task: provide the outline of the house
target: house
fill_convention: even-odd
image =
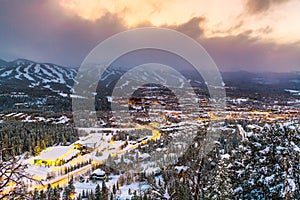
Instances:
[[[99,180],[105,180],[106,179],[106,175],[105,171],[104,171],[100,169],[97,169],[93,172],[92,173],[90,177],[90,179]]]

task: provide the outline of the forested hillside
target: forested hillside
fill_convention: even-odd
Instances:
[[[23,154],[24,152],[28,152],[28,155],[37,155],[43,150],[47,147],[55,145],[71,143],[78,140],[78,133],[72,125],[58,124],[47,123],[39,122],[33,122],[29,123],[23,122],[11,122],[7,123],[0,123],[0,132],[1,130],[0,139],[0,149],[8,149],[3,154],[3,158],[8,158],[9,156],[13,156]]]

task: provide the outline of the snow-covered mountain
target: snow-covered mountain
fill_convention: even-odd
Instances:
[[[11,62],[6,62],[1,59],[0,66],[0,87],[1,91],[23,91],[21,90],[28,91],[33,90],[37,91],[40,90],[53,92],[57,93],[61,92],[70,93],[72,88],[77,71],[71,68],[67,68],[53,64],[47,63],[39,63],[23,59],[18,59]]]
[[[72,88],[75,81],[77,70],[73,68],[69,68],[49,63],[40,63],[24,59],[19,59],[9,62],[0,59],[0,93],[20,92],[35,96],[39,94],[57,94],[60,96],[64,97],[73,92]],[[254,73],[239,71],[237,72],[226,72],[222,73],[223,80],[226,88],[236,88],[236,90],[231,90],[228,92],[241,93],[260,93],[264,94],[268,93],[275,94],[287,94],[291,91],[299,91],[300,87],[299,80],[300,76],[300,72],[282,73]],[[114,69],[107,69],[103,76],[99,78],[105,87],[114,87],[112,83],[116,81],[120,78],[123,79],[123,75],[126,74],[121,67]],[[204,88],[206,87],[203,80],[199,81],[198,76],[194,78],[194,74],[183,70],[188,81],[192,86]],[[141,73],[134,74],[145,80],[156,80],[162,82],[166,81],[163,73],[159,73],[155,76],[147,74],[147,72],[141,71]],[[116,87],[126,87],[129,83],[130,80],[126,80],[126,75],[124,84]],[[174,76],[175,82],[181,83],[182,81],[180,77]],[[135,75],[130,77],[134,79]],[[99,91],[98,92],[103,93],[103,91]]]

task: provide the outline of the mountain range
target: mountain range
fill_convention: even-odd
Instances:
[[[39,63],[31,61],[24,59],[18,59],[11,62],[6,62],[0,59],[0,90],[3,94],[3,92],[12,92],[10,91],[29,93],[39,92],[62,93],[60,92],[70,93],[73,86],[77,70],[72,68],[68,68],[53,64],[49,63]]]
[[[40,63],[24,59],[19,59],[9,62],[0,59],[0,93],[20,92],[34,96],[42,94],[43,95],[48,94],[60,96],[64,97],[68,94],[72,94],[72,89],[78,69],[65,67],[50,63]],[[282,94],[289,93],[286,91],[296,91],[300,90],[300,72],[280,73],[252,73],[244,71],[238,71],[236,72],[222,72],[223,81],[225,82],[225,86],[230,94],[230,93],[234,87],[236,91],[247,94],[251,93],[274,94]]]

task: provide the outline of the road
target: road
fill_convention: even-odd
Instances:
[[[37,185],[30,188],[30,190],[34,190],[35,189],[39,190],[43,190],[47,188],[47,187],[49,183],[52,187],[53,188],[59,186],[61,187],[66,185],[71,177],[75,178],[89,171],[90,170],[92,170],[93,166],[97,164],[101,164],[105,162],[97,161],[93,161],[93,163],[85,166],[81,168],[68,173],[52,180],[51,180],[44,182],[43,181],[43,185]]]

